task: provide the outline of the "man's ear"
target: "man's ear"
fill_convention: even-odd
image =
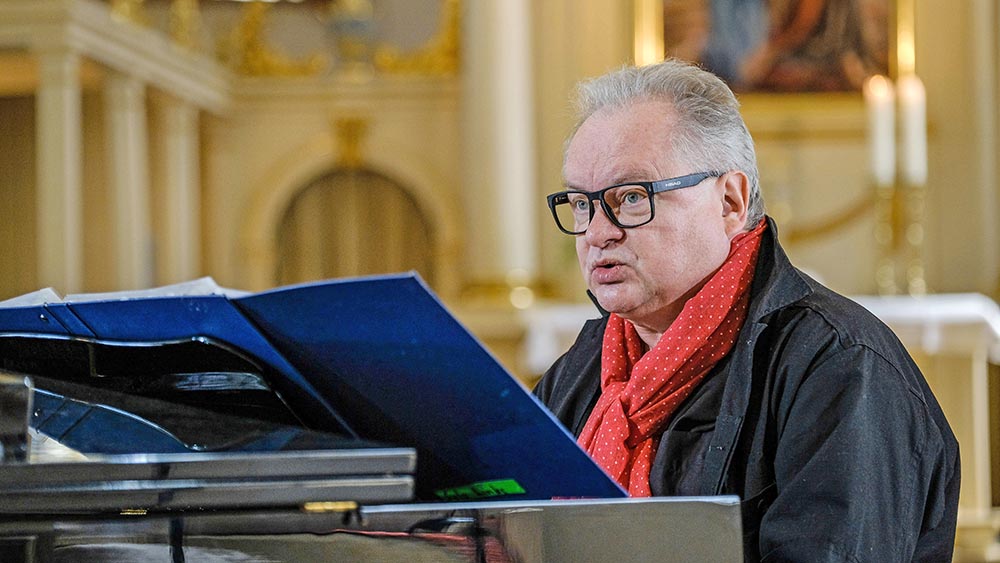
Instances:
[[[723,218],[727,235],[731,239],[745,229],[750,195],[750,184],[748,176],[743,171],[730,171],[718,179],[723,183]]]

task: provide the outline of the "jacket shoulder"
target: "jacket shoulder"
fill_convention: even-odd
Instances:
[[[908,364],[912,362],[902,343],[888,326],[865,307],[849,298],[835,292],[808,277],[804,276],[812,291],[800,299],[772,313],[766,322],[770,325],[776,325],[784,335],[798,339],[805,338],[817,346],[823,342],[845,349],[859,346],[867,349],[896,365]]]

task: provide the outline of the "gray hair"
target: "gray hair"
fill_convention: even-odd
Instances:
[[[738,169],[749,177],[750,191],[746,228],[753,229],[764,215],[764,204],[760,191],[754,143],[738,110],[739,103],[730,88],[718,77],[693,65],[677,60],[669,59],[660,63],[639,67],[626,67],[579,84],[577,96],[577,120],[572,137],[581,124],[594,113],[605,108],[623,108],[634,102],[646,100],[660,100],[668,102],[673,108],[677,121],[670,140],[676,158],[703,171],[725,172]]]

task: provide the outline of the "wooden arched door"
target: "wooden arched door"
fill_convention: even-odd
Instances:
[[[334,169],[303,187],[291,200],[278,226],[277,243],[276,286],[321,279],[417,270],[428,283],[433,283],[433,227],[406,188],[372,169]]]

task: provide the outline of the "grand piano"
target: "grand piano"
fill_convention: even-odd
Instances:
[[[631,499],[578,447],[570,434],[460,325],[419,278],[410,274],[312,283],[255,294],[234,293],[200,282],[144,293],[63,299],[44,291],[0,304],[0,551],[0,561],[591,561],[612,560],[733,561],[742,559],[739,501],[734,497]]]

